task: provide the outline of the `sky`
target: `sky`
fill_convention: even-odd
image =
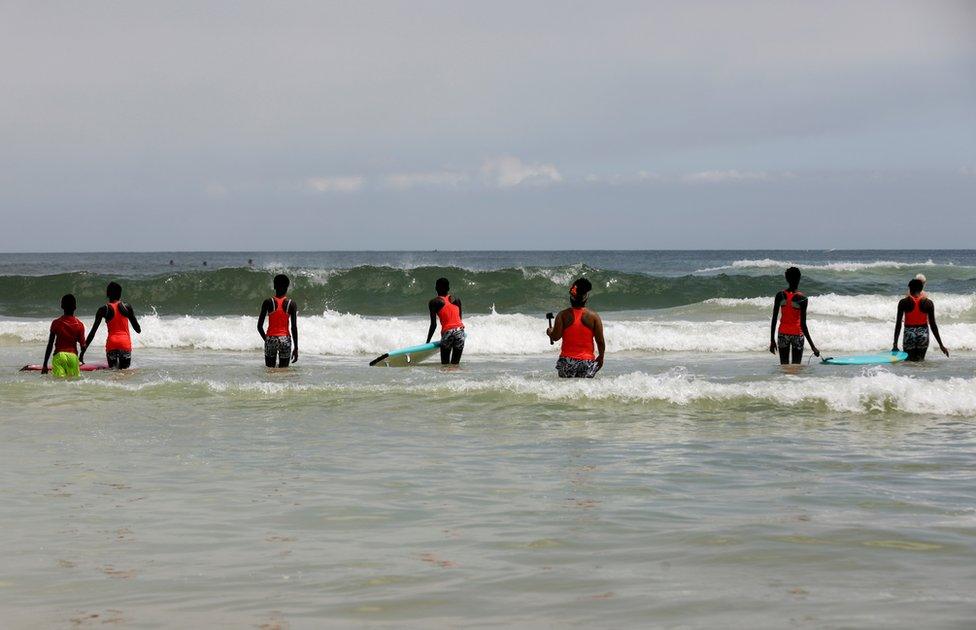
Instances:
[[[972,248],[976,231],[976,2],[925,1],[615,2],[445,1],[363,2],[40,2],[20,0],[0,4],[0,251],[285,250],[388,249]]]

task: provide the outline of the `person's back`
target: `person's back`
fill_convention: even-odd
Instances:
[[[80,356],[81,362],[103,319],[106,323],[108,331],[105,349],[107,362],[110,368],[126,369],[130,367],[132,346],[130,327],[137,333],[141,333],[141,329],[132,306],[121,301],[122,289],[118,283],[110,282],[106,289],[107,303],[98,309],[95,319],[86,341],[85,346]]]
[[[462,304],[460,299],[450,294],[450,285],[447,278],[438,278],[435,283],[436,297],[429,301],[430,324],[426,343],[430,343],[439,321],[441,328],[440,353],[442,365],[459,365],[464,349],[466,334],[462,316]]]
[[[917,277],[909,282],[909,294],[898,302],[898,306],[893,346],[892,351],[898,351],[898,340],[901,327],[904,323],[904,334],[902,342],[902,348],[908,355],[908,361],[920,361],[924,360],[929,344],[929,328],[935,336],[942,352],[949,357],[949,352],[943,345],[935,318],[935,311],[934,302],[923,294],[924,281]]]
[[[273,280],[275,295],[263,301],[257,325],[258,331],[264,341],[265,363],[267,367],[287,367],[298,360],[298,344],[297,307],[294,301],[286,295],[291,281],[285,275],[279,274]],[[265,332],[264,323],[266,318],[269,324]]]
[[[593,285],[585,278],[578,278],[570,288],[570,307],[557,314],[552,326],[547,330],[547,334],[552,341],[561,341],[560,355],[556,364],[557,373],[562,378],[592,378],[603,367],[606,351],[602,320],[597,313],[585,308]],[[594,343],[597,347],[598,353],[594,353]]]
[[[50,331],[48,343],[42,367],[42,373],[48,373],[48,361],[51,360],[51,375],[59,377],[80,376],[80,366],[79,351],[85,348],[85,330],[84,325],[74,314],[76,307],[75,297],[69,293],[61,298],[61,305],[64,314],[51,322]],[[52,349],[54,353],[52,358]]]
[[[808,300],[798,289],[801,273],[797,267],[789,267],[784,274],[789,287],[775,296],[771,322],[769,351],[775,355],[778,349],[781,364],[799,364],[802,360],[804,340],[808,340],[815,356],[820,356],[819,351],[813,342],[807,327],[806,319]],[[780,323],[777,329],[777,319]]]

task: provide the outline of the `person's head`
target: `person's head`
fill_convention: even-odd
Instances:
[[[785,272],[785,278],[790,287],[794,287],[794,288],[798,286],[801,278],[801,272],[796,266],[788,268]]]
[[[917,278],[913,278],[908,284],[908,288],[911,295],[917,295],[923,290],[924,286],[923,281]]]
[[[106,295],[109,301],[117,301],[121,299],[122,293],[122,287],[117,283],[113,281],[108,284],[106,290]]]
[[[73,315],[76,309],[76,297],[72,294],[66,294],[61,298],[60,305],[63,310],[65,315]]]
[[[287,293],[290,283],[289,278],[283,274],[279,274],[274,277],[273,284],[276,295],[281,296],[285,295]]]
[[[436,280],[435,285],[435,289],[438,296],[444,296],[448,295],[450,288],[450,284],[447,278],[441,277]]]
[[[915,279],[921,281],[923,288],[927,281],[926,276],[920,273],[915,276]]]
[[[592,284],[588,279],[581,277],[574,281],[569,290],[571,307],[582,308],[587,302],[589,292],[592,290]]]

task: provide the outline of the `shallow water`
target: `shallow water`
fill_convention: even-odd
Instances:
[[[470,317],[471,347],[460,370],[424,365],[406,369],[368,368],[373,352],[426,331],[424,319],[325,315],[309,327],[301,360],[287,372],[263,368],[255,339],[253,318],[147,318],[128,373],[97,372],[67,383],[14,369],[43,355],[44,321],[36,318],[6,319],[0,337],[0,470],[3,474],[0,519],[0,613],[4,627],[203,627],[216,625],[308,628],[332,626],[619,627],[971,627],[976,610],[976,355],[969,348],[919,364],[850,369],[813,363],[782,369],[763,348],[765,307],[747,302],[698,304],[675,310],[606,312],[612,350],[605,369],[593,382],[564,382],[553,376],[554,351],[540,334],[545,320],[522,312]],[[882,302],[898,296],[877,294],[874,307],[865,299],[823,308],[813,334],[825,349],[891,341]],[[976,339],[971,302],[946,303],[945,338]],[[508,334],[508,346],[490,340]]]

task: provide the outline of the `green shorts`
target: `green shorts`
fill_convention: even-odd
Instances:
[[[75,377],[80,375],[80,368],[79,359],[76,354],[68,352],[58,352],[52,358],[50,373],[54,376],[59,377]]]

